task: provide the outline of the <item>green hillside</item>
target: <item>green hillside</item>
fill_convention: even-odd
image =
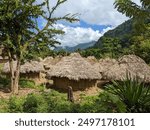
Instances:
[[[112,30],[110,30],[103,35],[105,36],[100,37],[100,38],[96,43],[94,46],[94,47],[98,48],[102,46],[102,42],[104,37],[108,37],[111,38],[109,37],[113,38],[117,38],[125,42],[127,42],[128,37],[132,34],[133,30],[133,27],[132,26],[133,20],[129,20],[125,22],[118,26],[114,29]]]

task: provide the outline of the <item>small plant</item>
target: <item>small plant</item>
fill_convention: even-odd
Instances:
[[[35,88],[35,86],[36,86],[34,81],[25,79],[20,79],[19,84],[22,88]]]
[[[48,108],[47,104],[42,95],[33,94],[29,94],[26,99],[23,105],[23,111],[29,113],[34,113],[41,112],[39,113],[46,112],[47,112],[47,106]]]
[[[10,79],[6,76],[1,74],[0,77],[0,88],[3,88],[1,89],[5,88],[9,88],[10,84]]]
[[[127,75],[127,79],[122,82],[117,82],[113,81],[113,85],[106,86],[108,87],[108,91],[113,94],[119,97],[121,101],[123,101],[127,107],[127,111],[130,112],[150,112],[150,87],[145,85],[145,84],[137,80],[139,79],[136,78],[132,79],[128,76]]]
[[[8,101],[5,99],[0,99],[0,113],[8,113],[9,109],[8,111]]]
[[[10,98],[8,104],[8,106],[9,112],[14,113],[18,113],[23,112],[23,108],[24,98],[22,97],[23,98],[18,98],[15,96],[14,96]]]
[[[99,94],[98,98],[95,102],[96,106],[96,112],[111,113],[113,113],[120,112],[118,113],[122,112],[126,112],[126,107],[124,103],[119,99],[119,97],[113,94],[106,91],[103,91],[105,92]]]

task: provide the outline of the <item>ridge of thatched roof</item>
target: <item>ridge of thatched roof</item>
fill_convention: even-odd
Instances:
[[[26,64],[21,65],[20,72],[23,73],[27,73],[34,72],[38,73],[39,72],[44,72],[44,68],[42,63],[37,61],[32,61],[28,62],[24,63]],[[9,63],[8,62],[4,64],[3,71],[5,73],[9,73],[10,72]],[[17,62],[16,61],[13,62],[14,66],[15,68],[17,64]]]
[[[150,66],[147,65],[144,60],[137,56],[133,55],[126,55],[124,56],[120,58],[119,57],[118,64],[115,64],[109,68],[106,72],[103,73],[103,78],[111,80],[123,80],[127,78],[127,74],[130,74],[130,78],[137,78],[142,81],[149,82],[150,82]]]
[[[144,60],[137,56],[132,54],[133,55],[125,55],[119,58],[118,61],[120,64],[123,63],[142,63],[146,64]]]
[[[65,77],[71,80],[75,80],[77,81],[81,79],[87,79],[91,80],[96,79],[101,79],[101,74],[97,72],[96,68],[95,68],[87,61],[82,57],[81,57],[79,53],[73,53],[69,56],[63,57],[56,65],[52,67],[51,71],[49,71],[47,75],[49,78],[54,77]]]

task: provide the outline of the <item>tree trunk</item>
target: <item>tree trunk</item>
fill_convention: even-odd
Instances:
[[[17,59],[17,64],[16,68],[14,81],[13,88],[13,94],[18,94],[19,86],[20,72],[20,59]]]
[[[13,91],[14,87],[14,76],[15,78],[14,71],[14,63],[12,58],[9,58],[9,63],[10,71],[11,85],[11,89],[10,87],[11,91]]]
[[[10,74],[11,78],[11,90],[12,94],[18,94],[19,85],[20,71],[20,62],[21,64],[20,58],[17,58],[17,62],[16,60],[17,64],[18,65],[14,66],[14,62],[12,58],[11,57],[9,61],[10,67],[10,72],[11,76]]]

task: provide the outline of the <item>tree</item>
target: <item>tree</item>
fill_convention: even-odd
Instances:
[[[119,39],[117,38],[104,37],[102,38],[101,51],[104,57],[107,56],[111,57],[112,58],[117,58],[115,57],[120,56],[122,49],[122,47]]]
[[[43,46],[50,46],[48,47],[55,46],[58,42],[53,37],[57,34],[63,34],[62,30],[55,29],[53,25],[57,23],[57,21],[62,20],[66,20],[70,22],[73,22],[79,20],[75,18],[75,15],[72,15],[68,14],[62,17],[54,17],[53,15],[55,11],[62,4],[68,0],[57,0],[57,2],[55,6],[51,8],[50,7],[50,0],[43,0],[43,2],[39,4],[38,5],[37,0],[1,0],[0,3],[0,45],[4,47],[7,53],[9,58],[11,81],[11,90],[13,94],[17,94],[18,92],[18,85],[20,74],[20,69],[21,61],[24,57],[24,54],[29,51],[27,50],[32,46],[38,45]],[[39,26],[38,21],[39,19],[43,19],[46,23],[44,27]],[[17,64],[15,67],[14,64],[14,60]]]
[[[134,24],[136,28],[136,30],[140,30],[140,32],[146,30],[147,28],[145,24],[145,23],[148,19],[149,22],[150,18],[150,0],[140,0],[141,2],[141,6],[138,5],[130,0],[116,0],[114,4],[115,4],[115,9],[116,7],[118,11],[124,14],[128,17],[133,18],[135,22],[134,23]]]

